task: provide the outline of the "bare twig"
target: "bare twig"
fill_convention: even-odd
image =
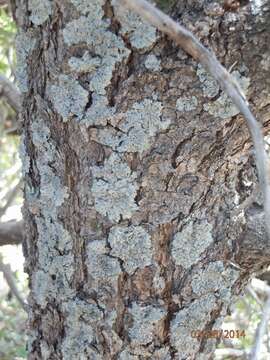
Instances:
[[[189,54],[196,60],[201,63],[218,82],[231,98],[234,103],[245,118],[254,144],[259,181],[264,197],[265,225],[269,240],[270,238],[270,186],[268,165],[268,161],[264,145],[264,141],[260,125],[256,120],[250,110],[246,99],[240,87],[237,82],[223,66],[219,63],[214,54],[207,50],[191,32],[171,19],[170,17],[159,10],[153,5],[144,0],[119,0],[130,9],[134,11],[158,29],[169,36]]]
[[[4,264],[0,256],[0,271],[3,272],[4,277],[9,287],[12,294],[14,295],[25,311],[27,311],[27,305],[21,296],[19,290],[18,290],[16,285],[9,265]]]
[[[252,297],[258,304],[262,309],[263,307],[263,303],[258,296],[256,292],[252,287],[250,284],[246,287],[246,289],[247,293],[252,296]]]
[[[6,99],[8,103],[17,113],[20,111],[21,101],[21,97],[19,92],[14,84],[4,76],[0,74],[0,96],[4,96]]]
[[[22,221],[10,220],[12,221],[4,222],[0,223],[0,246],[7,245],[17,245],[21,243],[23,238],[23,221]]]
[[[255,343],[251,353],[251,358],[255,360],[259,360],[259,355],[261,354],[261,350],[263,342],[263,338],[266,332],[267,327],[270,316],[270,292],[268,292],[268,297],[265,303],[264,308],[262,314],[261,321],[256,330],[255,341]]]
[[[6,211],[12,203],[16,196],[23,182],[22,183],[22,179],[21,179],[16,186],[12,189],[8,193],[6,197],[6,204],[1,208],[0,209],[0,219],[6,212]]]

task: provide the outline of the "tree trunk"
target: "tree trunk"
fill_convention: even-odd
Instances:
[[[197,63],[152,27],[119,6],[115,0],[16,0],[12,5],[20,29],[17,39],[18,68],[17,76],[23,95],[23,134],[21,150],[25,183],[24,219],[26,223],[26,238],[24,242],[25,266],[30,278],[29,359],[164,359],[210,359],[219,340],[205,337],[193,338],[194,331],[219,329],[230,304],[252,275],[269,264],[270,249],[263,225],[263,217],[250,137],[244,120],[218,85]],[[219,59],[239,80],[255,113],[264,125],[265,133],[269,128],[270,91],[269,69],[270,17],[263,7],[256,8],[252,1],[232,9],[220,2],[189,0],[177,3],[172,10],[174,17],[190,29],[217,54]]]

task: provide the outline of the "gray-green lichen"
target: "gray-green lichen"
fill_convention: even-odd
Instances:
[[[128,350],[125,350],[121,352],[119,356],[119,360],[139,360],[139,356],[131,354]]]
[[[29,0],[28,3],[28,8],[31,14],[30,16],[30,20],[36,25],[40,25],[42,24],[48,19],[52,12],[52,5],[51,1],[47,0]]]
[[[90,242],[87,246],[87,266],[89,275],[98,281],[103,280],[110,279],[110,282],[114,277],[116,281],[118,276],[121,272],[121,268],[117,259],[110,257],[110,250],[107,246],[105,240],[97,240]]]
[[[178,99],[177,98],[176,106],[177,110],[182,112],[186,112],[190,111],[195,110],[198,104],[197,98],[194,96],[190,97],[182,97]]]
[[[103,14],[102,6],[104,6],[105,2],[105,0],[90,0],[92,1],[86,0],[70,0],[73,5],[77,8],[77,10],[83,14],[85,14],[90,13],[95,14],[96,17],[100,19],[102,18]]]
[[[77,57],[71,57],[68,62],[69,66],[72,69],[70,70],[80,73],[88,72],[86,73],[91,74],[101,65],[101,60],[99,57],[95,57],[91,56],[89,52],[86,51],[82,57],[81,58]]]
[[[152,306],[151,305],[147,306],[141,306],[134,302],[129,312],[132,316],[133,320],[133,324],[128,333],[130,337],[131,345],[145,345],[153,341],[156,332],[158,332],[158,327],[161,321],[165,319],[166,313],[165,309]]]
[[[62,117],[63,121],[68,121],[70,117],[75,116],[79,119],[83,118],[85,108],[89,100],[89,94],[79,83],[77,80],[70,76],[64,75],[60,75],[57,85],[53,84],[48,87],[48,94],[49,98],[52,102],[56,110]]]
[[[204,269],[200,269],[199,273],[195,274],[192,278],[191,285],[193,290],[197,295],[201,296],[205,294],[210,292],[214,293],[219,292],[224,293],[224,289],[230,289],[235,281],[236,281],[239,275],[238,271],[231,268],[225,268],[221,261],[217,261],[212,263],[211,263]]]
[[[176,264],[188,268],[198,261],[202,252],[211,244],[213,240],[211,230],[212,232],[212,225],[205,220],[198,222],[190,222],[185,226],[181,232],[176,233],[173,239],[172,246],[172,256]]]
[[[147,56],[145,62],[145,66],[148,70],[159,71],[160,71],[160,64],[161,62],[155,55],[151,54]]]
[[[220,96],[215,101],[207,103],[203,105],[204,110],[208,112],[215,117],[219,117],[223,119],[229,118],[238,114],[239,114],[239,111],[225,92],[222,92]],[[198,65],[197,74],[202,84],[202,89],[205,96],[211,99],[215,97],[219,94],[220,87],[216,80],[209,74],[205,71],[201,65]],[[250,79],[241,75],[238,70],[231,73],[240,86],[244,94],[247,92],[250,83]]]
[[[82,322],[78,322],[75,326],[72,324],[66,335],[63,342],[62,347],[63,360],[71,360],[76,359],[80,360],[95,359],[100,360],[103,358],[93,349],[95,348],[91,345],[95,343],[95,334],[91,326]]]
[[[159,132],[168,128],[170,122],[162,120],[162,104],[158,101],[153,101],[149,99],[146,99],[139,103],[135,103],[132,108],[122,115],[122,120],[117,122],[117,129],[113,133],[112,129],[102,129],[97,131],[96,140],[103,144],[111,147],[119,152],[137,152],[141,153],[150,148],[154,140],[154,136]],[[114,127],[113,117],[110,122]]]
[[[91,107],[88,109],[84,117],[81,121],[81,124],[85,124],[87,126],[97,126],[101,125],[103,126],[107,125],[109,119],[113,116],[115,112],[115,108],[109,106],[107,97],[104,96],[94,95],[93,94]]]
[[[219,117],[223,119],[229,118],[236,115],[240,112],[236,106],[234,105],[232,101],[224,91],[219,98],[216,101],[204,104],[204,109],[212,115],[216,117]],[[240,86],[244,94],[247,92],[250,83],[250,79],[240,75],[241,74],[237,71],[233,71],[232,75],[236,80]]]
[[[132,11],[126,9],[116,0],[112,0],[112,4],[114,8],[116,18],[120,21],[121,25],[120,31],[122,35],[128,36],[130,42],[132,46],[137,49],[150,49],[158,39],[156,30],[153,26],[148,24],[147,22],[143,20],[136,14]]]
[[[111,229],[108,239],[111,249],[110,254],[123,260],[123,267],[129,274],[133,274],[137,268],[142,268],[151,265],[152,261],[152,248],[150,236],[143,227],[139,226],[135,226],[125,227],[116,226]]]
[[[24,132],[21,136],[20,140],[19,153],[22,165],[22,169],[21,170],[23,177],[27,174],[28,174],[30,165],[30,158],[26,150],[25,143],[25,135]]]
[[[197,74],[201,83],[202,88],[204,95],[205,96],[209,98],[213,98],[218,95],[220,88],[218,82],[203,68],[201,64],[199,64],[197,70]]]
[[[89,302],[76,298],[75,298],[61,304],[62,310],[66,314],[65,333],[64,341],[62,347],[63,359],[67,360],[80,359],[98,359],[102,360],[102,358],[92,345],[96,342],[96,334],[95,330],[99,323],[99,322],[103,320],[103,312],[99,309],[97,305],[89,300]]]
[[[28,91],[28,82],[27,65],[28,57],[31,53],[35,46],[36,42],[33,35],[32,31],[28,30],[30,31],[25,32],[23,31],[19,31],[16,37],[15,45],[16,49],[16,56],[17,60],[16,69],[16,81],[18,85],[19,89],[22,93]]]
[[[197,354],[200,347],[200,342],[196,339],[191,336],[193,330],[203,330],[205,326],[211,319],[211,313],[215,308],[216,300],[214,294],[208,294],[193,302],[186,308],[178,312],[176,316],[172,321],[170,326],[171,340],[172,344],[181,356],[181,358],[185,358]]]
[[[72,57],[69,61],[70,68],[78,73],[87,72],[90,84],[89,88],[92,98],[92,105],[84,115],[82,119],[81,116],[77,119],[87,126],[95,125],[99,125],[106,121],[106,117],[114,114],[114,109],[109,106],[106,94],[107,88],[111,83],[113,73],[118,65],[125,63],[128,59],[130,51],[125,45],[124,41],[118,36],[108,29],[110,22],[109,20],[104,19],[105,14],[103,8],[105,1],[101,0],[90,1],[85,1],[73,0],[72,2],[80,12],[85,15],[67,24],[63,31],[64,42],[69,46],[81,43],[86,43],[90,46],[92,55],[86,51],[82,57]]]
[[[32,279],[32,291],[37,302],[41,307],[45,307],[47,303],[47,298],[53,298],[64,301],[73,296],[75,291],[70,286],[71,281],[74,269],[74,259],[72,253],[72,239],[69,233],[58,220],[58,209],[68,196],[67,189],[62,185],[59,177],[54,172],[53,168],[48,164],[52,164],[56,161],[57,151],[50,135],[50,131],[42,119],[35,119],[31,126],[33,143],[36,149],[36,164],[40,177],[40,190],[34,198],[31,194],[25,193],[31,208],[31,201],[35,200],[35,206],[39,205],[40,214],[35,217],[38,235],[37,247],[39,252],[38,265],[41,270],[36,271]]]
[[[129,219],[138,208],[134,200],[138,187],[136,183],[136,173],[132,172],[126,163],[121,158],[118,154],[113,153],[105,162],[104,165],[100,167],[96,166],[91,169],[94,177],[92,190],[95,200],[95,207],[97,211],[103,215],[108,217],[112,222],[118,222],[122,216],[123,219]]]

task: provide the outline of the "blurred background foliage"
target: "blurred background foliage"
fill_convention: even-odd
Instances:
[[[232,305],[231,314],[227,316],[222,326],[223,329],[234,330],[244,330],[245,337],[223,339],[220,343],[214,359],[250,359],[250,353],[256,341],[256,337],[262,318],[262,314],[266,312],[270,291],[267,281],[254,279],[248,286],[244,294]],[[18,154],[19,136],[16,131],[11,133],[10,129],[16,121],[17,116],[0,92],[0,221],[7,221],[12,219],[21,220],[21,215],[22,195],[20,179],[20,162]],[[11,360],[26,359],[26,320],[27,316],[21,305],[14,295],[1,272],[0,273],[0,360]],[[0,7],[0,75],[3,75],[14,84],[15,78],[14,70],[16,61],[14,47],[14,42],[16,31],[16,27],[11,17],[8,6]],[[27,299],[27,277],[23,270],[23,258],[21,246],[7,245],[0,247],[0,259],[4,264],[9,264],[11,273],[22,298]],[[270,359],[270,329],[268,323],[263,336],[263,345],[260,355],[261,360]],[[173,4],[173,0],[157,0],[160,7],[165,9]],[[16,187],[15,196],[9,196]]]
[[[20,140],[18,134],[9,131],[17,120],[17,116],[15,112],[1,94],[0,88],[0,221],[7,221],[13,219],[19,220],[21,216],[22,195],[21,186],[17,186],[20,180],[20,162],[18,150]],[[2,273],[0,271],[0,359],[5,360],[26,359],[26,322],[27,316],[18,301],[12,293]],[[0,75],[2,75],[12,82],[15,81],[14,67],[16,61],[14,47],[14,43],[16,32],[16,27],[7,6],[0,7]],[[0,258],[3,263],[10,265],[10,271],[12,275],[19,292],[24,299],[27,297],[27,278],[23,270],[23,258],[21,246],[12,245],[0,246]],[[15,193],[13,190],[17,187]]]

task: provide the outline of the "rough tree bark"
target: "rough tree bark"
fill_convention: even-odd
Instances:
[[[191,337],[192,330],[219,329],[230,304],[253,274],[269,264],[270,247],[265,232],[250,138],[244,121],[213,79],[193,60],[166,38],[136,16],[121,9],[115,0],[16,0],[11,4],[20,30],[17,38],[18,78],[23,96],[22,116],[24,121],[21,151],[25,184],[24,216],[27,236],[24,242],[25,266],[30,278],[29,359],[210,359],[218,340]],[[264,125],[265,132],[269,131],[270,85],[269,35],[270,13],[263,5],[257,9],[252,2],[244,2],[234,8],[219,2],[190,0],[178,2],[172,9],[173,15],[193,32],[217,54],[220,61],[238,78],[255,113]]]

